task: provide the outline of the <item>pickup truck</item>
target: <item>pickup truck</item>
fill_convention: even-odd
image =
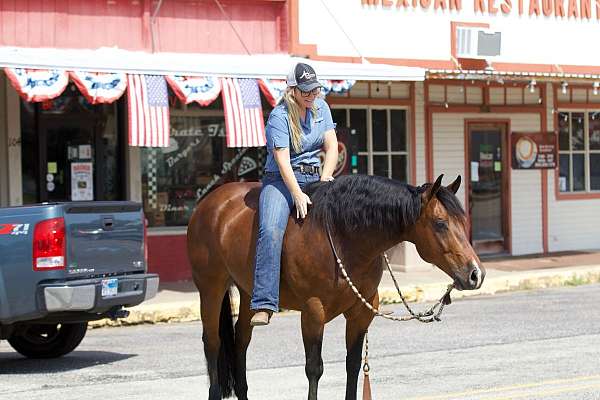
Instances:
[[[133,202],[84,202],[50,203],[18,207],[0,208],[0,339],[5,339],[16,351],[29,358],[52,358],[64,355],[74,350],[84,338],[89,321],[105,318],[117,319],[129,315],[124,308],[134,306],[156,295],[159,281],[157,274],[147,274],[146,222],[141,205]]]

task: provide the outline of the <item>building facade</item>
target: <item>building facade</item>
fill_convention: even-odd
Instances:
[[[600,6],[585,0],[538,2],[439,0],[347,0],[159,1],[145,0],[26,2],[0,1],[3,34],[0,38],[0,66],[137,73],[233,76],[280,79],[292,56],[307,58],[327,79],[347,79],[355,82],[342,91],[326,95],[339,131],[354,132],[352,172],[385,176],[419,185],[444,174],[448,183],[460,174],[464,180],[459,195],[469,216],[472,241],[480,253],[526,254],[599,248],[600,218],[592,212],[600,206],[600,55],[573,45],[600,32]],[[132,200],[142,202],[149,224],[149,266],[165,281],[190,279],[186,250],[186,224],[197,201],[224,182],[260,179],[265,152],[261,147],[227,148],[224,106],[220,96],[208,105],[184,102],[169,88],[170,136],[169,147],[137,147],[128,145],[127,92],[111,103],[93,104],[71,78],[58,98],[28,102],[17,91],[4,71],[0,75],[0,206],[75,199],[74,165],[88,165],[88,198],[94,200]],[[393,263],[407,268],[423,265],[412,245],[406,244],[391,250]],[[555,138],[555,168],[537,168],[528,161]],[[465,31],[476,34],[484,30],[487,50],[500,54],[485,57],[465,47]],[[261,95],[264,118],[273,105]]]
[[[421,67],[427,70],[425,82],[415,82],[404,104],[410,124],[407,152],[409,181],[416,184],[433,181],[439,174],[445,174],[449,183],[457,174],[463,177],[463,184],[458,194],[469,216],[472,241],[479,253],[501,253],[515,255],[600,248],[598,225],[600,217],[592,211],[600,206],[600,157],[598,153],[600,137],[600,55],[573,44],[595,39],[600,32],[600,4],[589,1],[547,1],[381,0],[327,1],[307,0],[298,2],[297,31],[291,29],[292,49],[314,59],[337,61],[366,60],[370,62]],[[334,101],[334,107],[351,107],[358,104],[374,108],[395,104],[393,100],[382,100],[380,92],[374,91],[355,97],[352,92]],[[314,28],[311,15],[324,15],[318,30]],[[372,142],[366,147],[371,154],[376,154],[376,146]],[[374,168],[375,159],[369,161],[369,168]]]

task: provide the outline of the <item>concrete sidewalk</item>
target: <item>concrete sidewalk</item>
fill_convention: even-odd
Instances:
[[[487,272],[482,288],[475,291],[452,291],[452,298],[519,290],[523,290],[600,282],[600,252],[571,252],[553,254],[544,256],[510,257],[482,260]],[[157,296],[138,306],[129,309],[130,317],[118,321],[102,320],[89,323],[93,327],[130,325],[148,323],[194,321],[199,319],[199,297],[193,282],[162,283]],[[451,280],[440,269],[432,268],[425,271],[405,272],[395,272],[395,276],[406,299],[412,302],[429,301],[436,301],[442,296]],[[388,272],[384,271],[383,279],[379,287],[380,300],[384,303],[394,303],[401,301]]]

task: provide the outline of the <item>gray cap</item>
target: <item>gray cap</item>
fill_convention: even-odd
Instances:
[[[318,81],[316,73],[313,68],[309,65],[304,63],[297,63],[292,69],[288,75],[286,82],[289,87],[297,87],[302,91],[307,92],[322,86]]]

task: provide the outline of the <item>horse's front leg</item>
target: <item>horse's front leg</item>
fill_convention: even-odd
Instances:
[[[309,299],[301,313],[301,321],[302,333],[305,350],[306,361],[305,370],[309,383],[309,387],[308,400],[317,400],[317,396],[318,382],[323,373],[322,345],[325,317],[323,306],[320,300],[316,298]]]
[[[246,371],[246,356],[248,347],[251,340],[252,332],[252,328],[250,324],[251,315],[250,310],[250,297],[240,289],[240,305],[238,319],[235,328],[235,334],[236,366],[235,371],[236,377],[234,389],[238,400],[247,400],[247,393],[248,389]]]
[[[345,400],[357,400],[357,388],[358,378],[361,366],[363,344],[365,335],[375,315],[362,302],[358,301],[353,307],[344,314],[346,321],[346,346],[347,350],[346,365],[347,378],[346,393]],[[369,302],[377,309],[379,302],[378,295],[376,294]]]

